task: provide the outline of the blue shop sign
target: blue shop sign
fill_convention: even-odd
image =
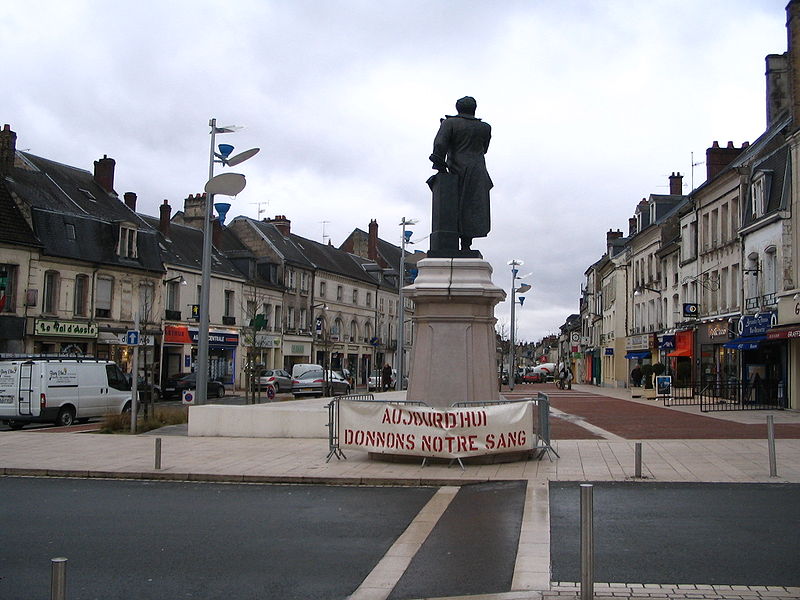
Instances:
[[[209,346],[234,348],[238,346],[239,342],[239,338],[238,334],[234,333],[219,332],[209,331]],[[198,330],[190,329],[189,333],[193,344],[198,344],[199,334]]]
[[[777,313],[774,311],[763,312],[755,315],[743,315],[739,321],[739,336],[748,337],[765,335],[770,328],[777,324]]]
[[[659,349],[664,350],[675,350],[675,335],[663,335],[659,341]]]

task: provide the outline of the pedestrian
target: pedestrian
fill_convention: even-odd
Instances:
[[[388,363],[386,363],[382,370],[382,390],[387,391],[391,386],[392,369]]]
[[[633,386],[637,387],[641,386],[641,382],[643,374],[640,364],[637,364],[634,368],[631,373],[631,381]]]
[[[573,374],[571,369],[569,365],[565,365],[565,377],[564,382],[566,385],[566,389],[572,390],[571,386],[573,378]]]

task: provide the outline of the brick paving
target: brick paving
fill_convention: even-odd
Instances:
[[[535,396],[540,391],[549,395],[551,406],[565,413],[581,417],[593,425],[625,439],[765,439],[767,435],[765,414],[777,411],[748,411],[754,415],[762,414],[763,424],[744,424],[728,420],[729,413],[693,414],[676,408],[659,406],[654,400],[649,404],[607,396],[604,389],[581,386],[572,390],[558,390],[554,384],[516,386],[514,392],[505,392],[506,397],[520,397]],[[794,423],[775,423],[775,439],[800,439],[800,422]],[[592,439],[592,434],[587,431],[583,437],[579,432],[568,430],[563,437],[557,436],[555,428],[553,439]]]

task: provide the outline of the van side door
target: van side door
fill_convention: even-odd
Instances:
[[[131,392],[129,384],[119,366],[114,363],[107,363],[105,366],[104,378],[107,384],[106,391],[106,413],[117,414],[122,412],[124,406],[131,399]]]

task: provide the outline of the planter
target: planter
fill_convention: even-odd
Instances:
[[[655,400],[656,398],[656,389],[654,388],[646,388],[642,391],[644,392],[644,397],[647,399],[651,400]]]
[[[631,386],[631,395],[633,398],[637,398],[642,397],[644,390],[644,388],[640,386]]]

